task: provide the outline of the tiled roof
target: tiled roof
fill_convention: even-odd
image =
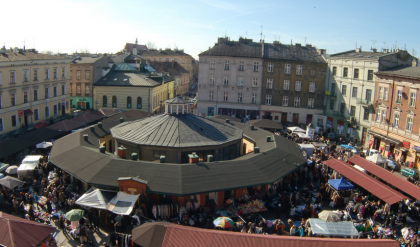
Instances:
[[[188,103],[188,102],[178,97],[174,97],[176,98],[166,100],[165,103],[172,104],[183,104]]]
[[[131,61],[136,59],[145,60],[149,60],[148,58],[137,55],[133,55],[131,54],[125,58],[124,61]]]
[[[126,43],[125,48],[127,51],[131,53],[133,48],[136,46],[136,44],[130,43]],[[145,45],[139,45],[137,44],[137,48],[138,52],[143,50],[147,50],[147,46]]]
[[[319,54],[316,48],[311,46],[290,45],[282,44],[273,44],[266,43],[264,46],[264,58],[273,59],[293,60],[297,61],[317,63],[327,63],[323,56]]]
[[[71,58],[63,57],[39,53],[29,52],[30,51],[26,51],[24,52],[11,52],[1,53],[0,56],[0,62],[19,61],[40,60],[71,60]]]
[[[71,62],[74,64],[92,64],[99,60],[100,59],[104,58],[102,56],[100,57],[95,57],[97,58],[89,57],[82,57],[76,58]]]
[[[344,58],[361,59],[376,60],[383,56],[387,56],[392,54],[396,54],[394,52],[384,53],[386,52],[382,52],[364,51],[356,52],[356,50],[348,50],[350,51],[340,52],[342,53],[331,54],[330,57],[331,59],[340,58]]]
[[[181,50],[162,50],[150,49],[148,50],[144,50],[140,53],[138,53],[139,55],[144,56],[190,56],[189,54],[185,53]]]
[[[376,75],[377,75],[398,76],[408,78],[416,79],[420,79],[420,67],[416,67],[404,65],[399,65],[401,66],[394,67],[394,68],[382,71],[376,73]]]
[[[224,42],[218,43],[213,47],[206,51],[202,52],[199,56],[203,55],[214,56],[220,56],[241,57],[258,58],[262,58],[262,44],[254,42],[247,42],[231,41],[225,40]]]
[[[171,75],[169,76],[182,76],[182,74],[189,73],[189,71],[185,70],[179,63],[175,62],[156,62],[152,61],[154,62],[149,62],[150,66],[158,72],[160,73],[167,72]]]
[[[149,78],[145,75],[140,73],[122,72],[114,71],[112,71],[97,81],[94,85],[95,86],[135,86],[150,87],[154,87],[159,85],[161,84],[154,80]]]
[[[243,131],[228,124],[223,124],[189,114],[181,115],[171,115],[163,114],[131,122],[123,122],[110,130],[114,138],[137,144],[144,145],[170,147],[182,147],[205,146],[219,145],[236,140],[241,139]]]

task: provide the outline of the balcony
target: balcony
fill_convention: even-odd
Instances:
[[[328,97],[336,97],[336,92],[334,91],[330,92],[332,91],[324,91],[324,95]]]
[[[333,111],[333,116],[337,116],[344,117],[344,114],[338,111]]]
[[[364,100],[360,98],[357,98],[357,104],[362,105],[367,105],[365,106],[372,105],[373,105],[373,101],[369,100]]]
[[[419,141],[420,141],[420,135],[417,133],[413,133],[413,132],[399,127],[392,124],[382,123],[372,120],[372,126],[388,131],[388,133],[391,133],[399,135],[405,137],[403,138],[408,138],[412,140]]]

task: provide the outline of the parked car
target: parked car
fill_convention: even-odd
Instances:
[[[415,170],[410,168],[402,168],[401,171],[401,175],[409,177],[407,176],[409,176],[413,177],[416,181],[417,180],[419,179],[419,175],[418,171]]]
[[[41,121],[43,122],[36,123],[35,126],[36,128],[40,128],[46,126],[48,126],[50,124],[49,121]]]
[[[400,165],[396,163],[396,161],[389,159],[387,159],[387,168],[391,170],[398,171],[400,171],[401,167]]]

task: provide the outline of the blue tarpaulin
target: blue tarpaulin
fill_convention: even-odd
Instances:
[[[342,177],[341,179],[329,179],[328,182],[331,186],[337,190],[346,190],[353,189],[354,187],[354,186]]]

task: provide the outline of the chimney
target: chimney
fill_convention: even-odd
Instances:
[[[275,45],[279,45],[279,41],[273,41],[274,46]]]
[[[131,160],[136,161],[138,160],[138,154],[136,153],[132,153],[131,156]]]
[[[260,153],[260,151],[259,147],[254,147],[254,153]]]
[[[102,128],[102,122],[98,122],[98,127],[101,128]]]
[[[308,48],[311,48],[313,46],[310,44],[306,44],[307,49]]]
[[[374,47],[372,50],[373,53],[376,53],[377,51],[376,47],[375,49]]]
[[[94,128],[95,130],[94,126],[90,126],[90,130],[91,132],[95,132],[95,131]]]
[[[228,119],[226,119],[226,123],[230,123],[230,120]]]
[[[88,139],[88,134],[84,134],[83,137],[83,138],[87,143]]]
[[[119,146],[121,147],[118,147],[117,151],[117,155],[121,158],[126,159],[126,148],[123,146]]]
[[[256,130],[255,129],[254,125],[250,125],[250,129],[252,130]]]
[[[267,136],[267,142],[271,142],[271,136]]]
[[[160,155],[160,163],[165,163],[166,161],[166,156],[162,155],[161,157]],[[191,163],[191,162],[190,161],[190,163]]]
[[[100,146],[99,149],[100,153],[101,153],[105,154],[106,148],[105,146]]]
[[[301,47],[301,44],[300,43],[296,43],[295,46],[297,47]]]
[[[412,60],[412,67],[417,67],[418,62],[416,58],[413,57]]]
[[[120,117],[120,123],[123,123],[124,122],[124,118],[122,117]]]
[[[213,156],[214,155],[207,155],[207,162],[213,162],[214,161]]]
[[[190,165],[192,163],[198,163],[198,158],[199,158],[194,151],[193,153],[188,155],[189,157],[189,161]]]

